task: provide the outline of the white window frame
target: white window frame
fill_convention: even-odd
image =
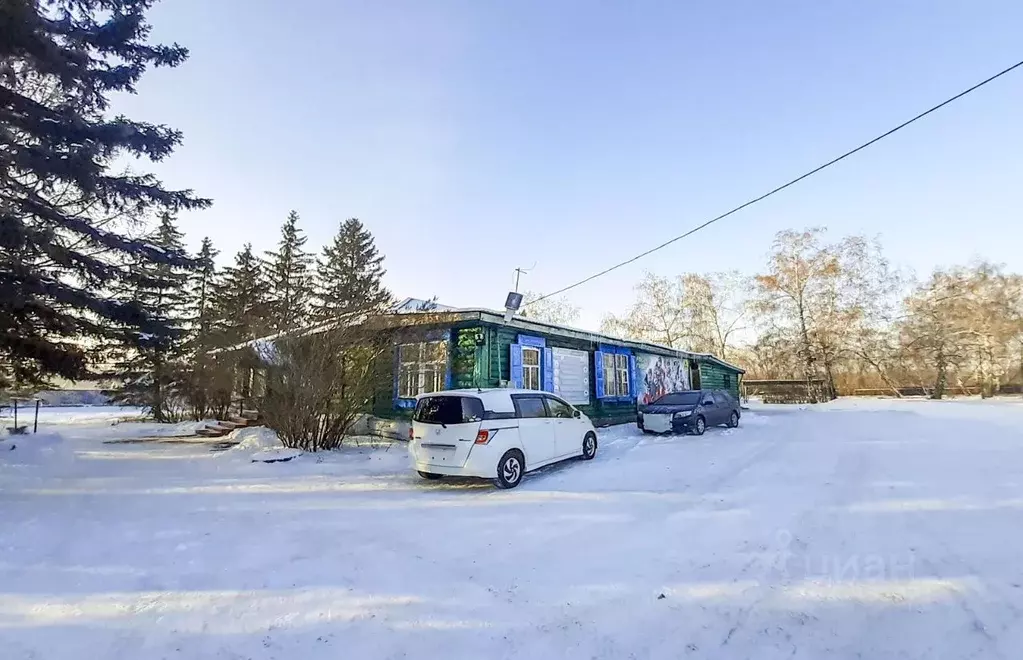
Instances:
[[[402,344],[398,345],[398,379],[397,398],[402,399],[409,399],[421,394],[445,390],[446,383],[448,351],[447,340]],[[438,348],[442,349],[431,355]]]
[[[522,346],[522,388],[529,390],[542,391],[542,371],[541,366],[542,354],[540,348],[532,346]],[[536,365],[527,364],[526,359],[527,353],[531,353],[536,355]]]
[[[626,354],[616,354],[616,372],[618,384],[619,397],[628,397],[630,394],[630,381],[631,377],[630,370],[630,356]]]
[[[606,398],[624,398],[630,396],[630,387],[631,375],[629,355],[605,352],[603,356],[604,394]]]

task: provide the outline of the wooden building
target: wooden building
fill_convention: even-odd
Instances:
[[[506,323],[503,315],[490,310],[457,309],[393,315],[391,322],[402,327],[393,349],[390,383],[382,378],[373,396],[372,415],[387,419],[409,417],[417,394],[452,388],[481,388],[512,387],[550,391],[574,404],[600,425],[634,421],[638,402],[646,403],[667,391],[704,388],[728,390],[738,398],[743,370],[711,355],[686,352],[654,344],[627,340],[517,317]]]

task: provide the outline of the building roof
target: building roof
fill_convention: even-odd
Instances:
[[[437,303],[435,300],[428,300],[409,297],[391,307],[390,310],[395,313],[411,313],[427,311],[431,312],[442,311],[450,311],[455,309],[455,308]]]
[[[653,343],[621,338],[567,326],[532,319],[522,316],[514,316],[506,323],[504,313],[482,308],[453,308],[432,302],[409,298],[392,308],[391,312],[373,316],[362,314],[352,314],[350,318],[360,324],[374,319],[383,321],[386,327],[397,327],[414,324],[409,321],[418,318],[423,325],[442,325],[467,322],[478,322],[509,326],[526,331],[547,332],[585,341],[618,345],[633,349],[672,357],[687,358],[713,363],[742,374],[746,371],[711,354],[687,351]],[[282,333],[244,342],[229,349],[220,349],[216,352],[234,350],[245,347],[253,347],[259,352],[273,345],[274,340],[286,335],[297,336],[316,334],[330,329],[336,322],[325,322],[286,333]],[[427,302],[434,307],[420,306],[420,302]]]

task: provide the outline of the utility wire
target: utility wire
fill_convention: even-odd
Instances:
[[[831,166],[884,139],[915,122],[976,90],[1023,65],[1022,60],[949,98],[878,136],[770,191],[746,202],[697,226],[692,229],[642,253],[574,283],[524,304],[523,307],[560,294],[589,282],[662,249],[775,194]]]

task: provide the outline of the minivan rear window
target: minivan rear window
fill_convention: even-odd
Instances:
[[[427,424],[459,424],[477,422],[483,420],[484,412],[483,404],[480,399],[473,397],[447,396],[431,396],[420,399],[417,404],[413,417],[414,421]]]

